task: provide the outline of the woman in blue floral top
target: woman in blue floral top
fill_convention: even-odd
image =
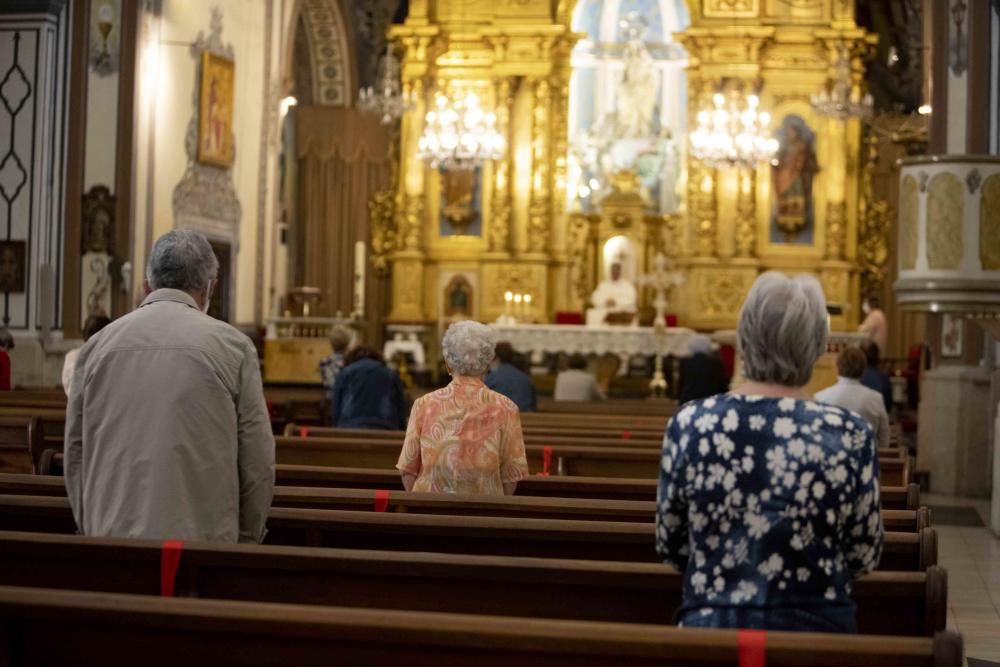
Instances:
[[[774,272],[761,275],[751,289],[741,312],[737,337],[747,383],[732,392],[685,404],[668,425],[663,449],[657,507],[657,551],[664,560],[684,573],[684,600],[677,619],[682,626],[856,632],[855,610],[850,585],[853,579],[874,569],[879,561],[884,535],[879,506],[879,478],[873,432],[863,418],[852,412],[813,401],[804,390],[816,361],[826,349],[828,322],[821,286],[812,276],[791,279]]]

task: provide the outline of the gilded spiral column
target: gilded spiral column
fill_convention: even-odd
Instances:
[[[546,78],[534,79],[534,104],[532,112],[532,182],[527,231],[529,254],[544,254],[548,246],[551,214],[551,193],[550,180],[551,174],[549,161],[551,132],[550,121],[551,86]]]
[[[496,162],[494,168],[493,193],[488,243],[490,252],[497,253],[507,253],[509,249],[511,214],[511,162],[510,153],[511,143],[510,121],[512,101],[511,80],[505,77],[499,80],[495,87],[497,130],[505,138],[508,148],[501,159]]]

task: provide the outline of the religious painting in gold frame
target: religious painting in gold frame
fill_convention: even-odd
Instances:
[[[199,107],[198,140],[197,160],[201,163],[223,168],[229,168],[234,163],[233,131],[234,61],[205,50],[202,55]]]

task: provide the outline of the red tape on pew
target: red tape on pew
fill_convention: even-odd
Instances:
[[[622,432],[621,436],[622,440],[628,441],[631,437],[631,435],[630,431],[626,430]]]
[[[309,436],[309,428],[307,427],[299,427],[299,433],[300,437],[304,438],[308,438]]]
[[[374,497],[374,512],[386,512],[388,508],[390,492],[387,490],[376,490]]]
[[[549,476],[552,456],[552,446],[543,446],[543,468],[540,474],[542,476]]]
[[[766,631],[754,630],[738,630],[738,639],[739,667],[766,667],[766,639],[767,635]]]
[[[174,597],[176,576],[179,565],[182,550],[185,542],[178,540],[167,540],[162,543],[161,550],[161,596],[166,597]]]

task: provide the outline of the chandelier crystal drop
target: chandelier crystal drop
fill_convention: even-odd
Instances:
[[[434,108],[426,114],[424,131],[418,145],[417,157],[428,162],[432,168],[443,168],[451,170],[472,170],[487,161],[502,159],[506,149],[506,141],[496,128],[496,117],[494,113],[482,111],[479,95],[469,91],[463,96],[453,101],[443,94],[437,94]]]
[[[381,75],[377,83],[377,87],[370,86],[359,91],[358,107],[362,110],[379,116],[381,124],[390,125],[399,120],[413,106],[411,102],[401,91],[399,62],[392,51],[392,44],[387,45],[381,69]]]
[[[779,142],[770,135],[770,113],[759,111],[759,98],[755,95],[748,96],[742,106],[735,97],[728,98],[721,93],[713,95],[713,109],[700,111],[697,115],[697,127],[690,135],[690,150],[693,157],[712,167],[732,167],[753,168],[760,163],[772,161],[777,151]]]
[[[867,121],[873,116],[873,99],[870,93],[861,94],[860,89],[851,86],[851,66],[846,49],[842,49],[835,66],[836,76],[830,81],[824,90],[811,96],[811,106],[817,114],[844,122],[852,118],[857,118]]]

